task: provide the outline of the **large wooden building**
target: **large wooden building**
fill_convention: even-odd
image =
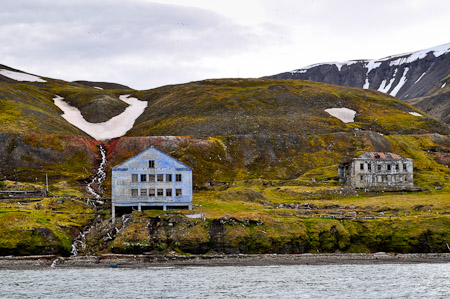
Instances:
[[[356,188],[383,189],[404,189],[413,187],[413,159],[403,157],[396,154],[385,152],[367,152],[355,158],[354,158],[349,162],[339,165],[338,173],[340,182],[350,185]]]
[[[140,211],[145,207],[157,207],[165,210],[169,207],[185,208],[192,209],[192,169],[188,166],[164,153],[158,150],[152,146],[135,156],[117,166],[113,167],[112,172],[112,212],[113,222],[115,217],[116,207],[132,207]]]

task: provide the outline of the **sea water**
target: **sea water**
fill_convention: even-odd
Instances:
[[[284,266],[259,266],[193,267],[154,267],[137,269],[113,268],[74,269],[0,270],[0,298],[7,298],[214,298],[450,298],[450,264],[383,264],[381,265],[306,265]]]

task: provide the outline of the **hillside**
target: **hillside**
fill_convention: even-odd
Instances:
[[[450,202],[450,143],[448,127],[425,113],[393,97],[380,92],[298,80],[262,79],[234,79],[208,80],[141,91],[98,88],[29,74],[7,68],[8,72],[0,73],[1,118],[6,120],[0,130],[0,190],[43,189],[47,173],[53,198],[0,201],[0,226],[9,237],[0,238],[0,254],[18,254],[69,253],[71,240],[85,227],[90,233],[83,237],[80,252],[86,254],[105,252],[133,253],[178,251],[182,253],[223,252],[227,253],[308,252],[369,252],[378,250],[404,252],[432,252],[445,250],[444,238],[450,239],[447,212]],[[110,168],[152,145],[192,167],[194,171],[194,211],[155,211],[135,212],[120,219],[116,225],[111,225],[108,205],[98,206],[96,213],[74,198],[93,197],[86,188],[101,162],[100,145],[105,149],[107,178],[103,186],[95,189],[103,196],[110,196]],[[422,192],[399,194],[375,194],[355,191],[340,185],[337,179],[337,164],[367,151],[389,151],[414,159],[414,182]],[[122,101],[127,93],[145,103],[130,130],[115,138],[100,138],[96,140],[68,121],[76,122],[56,106],[56,95],[66,104],[91,126],[101,125],[119,116],[132,105]],[[123,122],[115,122],[104,131],[116,130]],[[202,215],[203,219],[186,218],[185,214]],[[392,217],[397,230],[393,231]]]
[[[128,132],[127,136],[167,135],[182,136],[186,135],[197,136],[218,136],[254,134],[258,135],[301,134],[320,134],[338,132],[350,132],[355,128],[379,132],[385,134],[426,133],[437,132],[445,134],[449,131],[445,126],[426,115],[419,117],[410,114],[410,112],[422,112],[394,98],[379,92],[361,90],[305,81],[257,79],[223,79],[221,80],[209,80],[159,88],[151,90],[137,92],[132,95],[150,103],[143,114],[137,119],[133,129]],[[328,108],[342,108],[345,107],[356,111],[355,123],[346,124],[324,111]]]
[[[448,119],[440,111],[449,109],[449,95],[446,88],[450,83],[450,43],[440,46],[415,52],[396,55],[374,60],[355,60],[343,62],[320,63],[283,73],[270,76],[266,78],[309,80],[331,84],[377,90],[396,97],[402,100],[415,99],[421,98],[422,104],[418,104],[418,100],[409,102],[417,104],[419,109],[427,108],[426,112],[442,120],[446,119],[448,124]],[[436,96],[440,100],[433,100]]]

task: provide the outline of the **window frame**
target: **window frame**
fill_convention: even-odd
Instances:
[[[131,174],[131,181],[132,183],[136,183],[139,182],[139,178],[138,174]]]
[[[140,182],[147,182],[147,174],[140,174]]]
[[[157,182],[164,182],[164,174],[157,174],[156,178],[157,180]]]
[[[176,174],[175,177],[175,181],[178,182],[182,182],[182,174]]]
[[[148,160],[148,168],[154,169],[156,165],[155,160]]]

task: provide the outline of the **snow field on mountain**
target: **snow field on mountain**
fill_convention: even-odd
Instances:
[[[422,117],[424,116],[416,112],[410,112],[408,113],[414,116]]]
[[[347,108],[343,107],[345,108],[331,108],[323,110],[332,116],[339,119],[340,120],[344,123],[349,123],[354,122],[355,114],[356,116],[356,111],[355,111],[351,109]]]
[[[400,66],[404,64],[413,62],[417,60],[425,58],[431,52],[436,58],[450,52],[450,43],[414,52],[390,56],[381,59],[371,60],[356,60],[341,62],[331,62],[314,64],[292,71],[291,74],[301,73],[305,73],[312,68],[324,65],[335,65],[340,73],[343,66],[348,66],[357,63],[364,63],[364,67],[367,69],[365,82],[361,88],[369,89],[371,83],[369,79],[369,73],[381,66],[382,62],[389,61],[389,66]],[[377,90],[391,95],[396,96],[407,80],[406,75],[410,69],[405,67],[402,76],[397,85],[393,86],[398,69],[396,69],[392,78],[383,80]],[[414,82],[416,83],[421,80],[426,73],[424,73]],[[445,87],[444,84],[441,88]]]
[[[18,81],[37,82],[43,82],[41,83],[47,82],[47,81],[37,76],[28,74],[25,73],[12,71],[4,69],[0,69],[0,75],[2,75],[11,79]]]
[[[64,101],[63,97],[57,96],[53,99],[56,106],[64,112],[61,116],[71,124],[83,131],[97,140],[104,140],[122,136],[126,134],[126,132],[132,128],[136,119],[143,113],[148,104],[146,101],[141,101],[136,98],[129,98],[129,95],[122,95],[118,98],[129,105],[122,113],[105,122],[99,123],[91,123],[85,120],[78,108],[71,106]]]

